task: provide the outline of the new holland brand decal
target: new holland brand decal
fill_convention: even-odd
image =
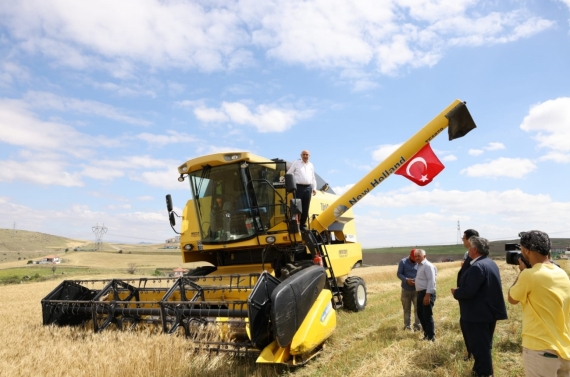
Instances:
[[[387,178],[402,166],[407,160],[402,156],[399,162],[395,163],[395,165],[387,170],[383,171],[381,176],[375,179],[370,183],[373,188],[380,184],[383,180]],[[371,191],[371,188],[366,188],[361,194],[348,200],[351,206],[355,204]]]
[[[332,305],[330,301],[327,306],[324,310],[320,318],[320,322],[322,323],[325,321],[329,314],[332,309]]]

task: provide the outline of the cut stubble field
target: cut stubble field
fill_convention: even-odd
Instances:
[[[112,377],[151,376],[276,376],[280,375],[303,376],[469,376],[472,364],[463,361],[464,349],[459,323],[458,305],[449,292],[454,285],[460,262],[438,263],[438,296],[434,310],[437,338],[435,343],[421,341],[419,333],[404,332],[400,299],[400,288],[395,265],[354,269],[353,274],[363,277],[367,284],[369,299],[367,308],[361,313],[338,312],[337,330],[326,342],[320,355],[303,367],[292,369],[279,366],[256,365],[252,359],[196,353],[191,343],[183,337],[145,332],[125,332],[107,331],[95,334],[88,330],[42,326],[41,301],[61,280],[0,286],[0,332],[3,341],[0,345],[0,376],[108,376]],[[493,352],[496,376],[522,376],[520,339],[521,323],[520,307],[508,305],[509,320],[498,322]],[[505,294],[517,275],[518,269],[498,260],[504,287]],[[98,278],[122,277],[131,279],[136,276],[126,275],[95,276]],[[568,271],[569,266],[566,261],[562,266]]]

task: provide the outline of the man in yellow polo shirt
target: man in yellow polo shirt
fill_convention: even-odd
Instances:
[[[519,267],[521,272],[509,292],[508,302],[515,305],[521,302],[523,313],[522,343],[523,349],[523,362],[526,376],[550,376],[555,377],[570,376],[570,278],[564,270],[551,263],[549,255],[551,244],[548,234],[536,230],[520,233],[521,254],[530,264],[533,268],[526,268],[523,262],[519,258]]]

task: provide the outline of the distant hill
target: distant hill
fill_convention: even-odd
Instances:
[[[92,243],[89,241],[79,240],[56,236],[43,233],[23,230],[5,229],[0,229],[0,262],[4,262],[22,259],[31,259],[50,254],[64,254],[66,249],[71,250],[75,248],[81,248]]]

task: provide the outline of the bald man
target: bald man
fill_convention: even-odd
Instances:
[[[310,154],[308,150],[303,150],[301,153],[301,159],[294,161],[287,172],[289,174],[293,174],[296,182],[296,197],[302,200],[302,213],[300,221],[300,229],[305,230],[307,221],[311,197],[316,194],[316,181],[313,164],[309,160]]]

